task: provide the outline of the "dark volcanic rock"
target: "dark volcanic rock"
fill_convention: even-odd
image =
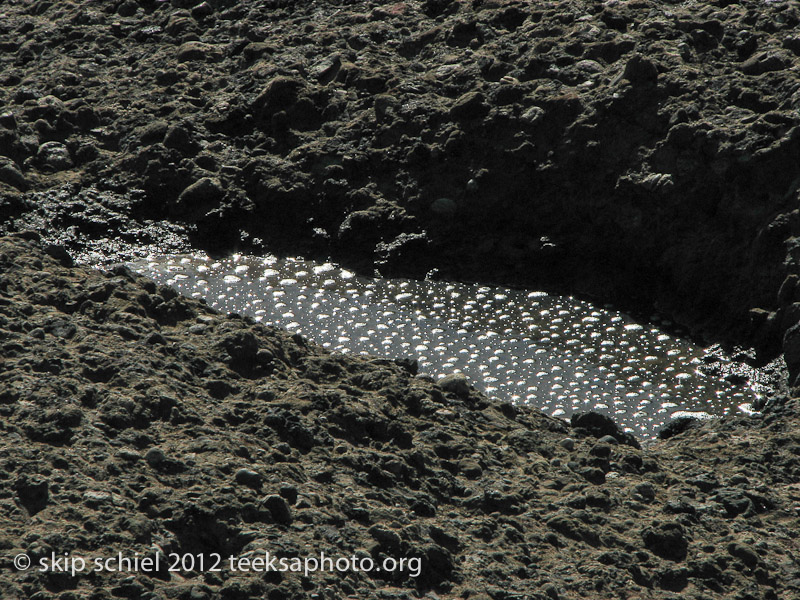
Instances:
[[[85,251],[89,242],[179,245],[180,227],[153,224],[168,215],[213,250],[265,249],[335,256],[370,272],[420,276],[435,268],[444,277],[552,287],[667,312],[699,334],[757,345],[760,361],[785,350],[793,384],[799,375],[800,124],[797,77],[799,13],[794,3],[780,2],[512,2],[336,3],[127,0],[109,3],[6,2],[0,20],[0,226],[4,232],[35,226],[46,238]],[[194,552],[254,553],[269,548],[296,557],[308,548],[379,557],[383,550],[371,527],[405,556],[418,555],[426,568],[419,578],[358,573],[326,578],[194,572],[153,577],[2,572],[0,587],[8,597],[280,598],[397,596],[615,598],[675,594],[685,597],[797,598],[796,548],[797,402],[790,394],[765,400],[764,415],[700,424],[642,451],[611,424],[585,416],[563,447],[567,426],[526,409],[493,404],[473,393],[448,393],[400,368],[353,356],[331,367],[325,352],[271,329],[225,318],[128,273],[107,275],[71,267],[61,251],[41,252],[29,236],[4,239],[0,246],[0,456],[2,543],[8,554]],[[296,489],[289,520],[259,500],[286,486]],[[260,491],[235,481],[242,469],[263,475]],[[378,368],[389,383],[378,391],[367,383]],[[598,443],[609,434],[622,445]],[[675,522],[653,526],[668,513]]]
[[[14,554],[107,556],[195,555],[309,557],[320,551],[332,557],[419,559],[419,573],[353,571],[332,580],[314,572],[297,587],[286,573],[254,574],[225,567],[214,575],[181,567],[182,597],[261,599],[279,584],[289,598],[319,591],[338,597],[384,594],[472,597],[482,588],[499,597],[527,595],[535,584],[547,598],[648,596],[654,587],[692,597],[726,598],[748,588],[755,597],[790,597],[796,590],[793,559],[798,447],[797,400],[774,400],[763,417],[708,421],[643,450],[617,441],[619,431],[589,415],[576,418],[576,430],[529,407],[491,402],[457,378],[438,384],[413,377],[413,370],[392,361],[356,356],[334,356],[302,338],[237,317],[226,317],[122,268],[106,273],[71,265],[53,247],[44,253],[37,234],[0,238],[0,409],[2,414],[1,477],[9,483],[1,520],[3,545]],[[65,579],[35,570],[0,572],[0,586],[8,596],[37,597],[54,589],[89,597],[175,597],[175,581],[166,570],[144,578],[105,572]]]
[[[633,435],[623,432],[619,426],[609,417],[600,413],[591,411],[589,412],[575,412],[571,417],[571,423],[572,427],[595,437],[600,438],[606,436],[610,436],[618,442],[638,448],[639,443]]]
[[[0,182],[8,184],[24,192],[29,186],[24,176],[12,160],[0,156]]]
[[[263,505],[270,513],[276,523],[287,525],[292,522],[292,515],[291,510],[286,500],[280,496],[275,495],[271,495],[266,497],[261,501]]]
[[[466,376],[460,373],[454,373],[443,378],[438,381],[439,386],[446,391],[450,392],[462,398],[466,398],[470,392],[470,387]]]
[[[290,107],[296,101],[299,90],[303,87],[302,81],[292,78],[279,76],[273,79],[268,83],[264,89],[255,99],[253,103],[253,108],[258,111],[263,111],[266,115],[271,115],[279,111]]]
[[[667,439],[691,429],[700,425],[700,422],[695,417],[680,417],[670,421],[659,430],[658,435],[659,439]]]
[[[177,200],[176,209],[182,214],[190,213],[195,214],[204,214],[213,207],[218,205],[224,197],[225,193],[218,179],[205,177],[193,183],[181,192]]]
[[[623,73],[623,77],[632,83],[637,84],[649,82],[652,83],[656,81],[658,74],[657,66],[650,60],[640,54],[635,54],[627,61]]]
[[[664,523],[645,529],[642,534],[643,539],[646,547],[656,555],[669,560],[679,562],[684,560],[687,554],[688,544],[683,527],[678,523]]]
[[[32,515],[36,514],[46,507],[50,498],[49,494],[48,483],[46,480],[39,478],[30,478],[24,475],[13,484],[20,504]]]
[[[450,115],[457,119],[475,119],[486,115],[489,109],[484,97],[480,92],[469,92],[458,98],[450,110]]]
[[[315,5],[268,0],[249,2],[137,2],[128,0],[88,15],[81,6],[47,1],[30,13],[23,2],[5,7],[0,32],[3,113],[0,117],[0,151],[17,167],[0,167],[0,180],[25,194],[24,211],[7,216],[78,245],[124,233],[132,220],[142,228],[165,215],[184,224],[197,242],[212,250],[254,249],[333,256],[362,270],[420,277],[435,268],[440,276],[580,292],[631,307],[655,305],[703,335],[756,345],[766,360],[780,352],[782,335],[799,320],[794,298],[778,293],[787,277],[800,275],[796,246],[800,135],[796,78],[799,16],[793,4],[753,1],[668,4],[652,0],[608,6],[586,1],[520,7],[508,2],[396,4],[377,7],[359,0],[322,15]],[[68,202],[41,220],[36,195],[68,184],[84,190],[94,186],[126,196],[122,204],[75,223]]]

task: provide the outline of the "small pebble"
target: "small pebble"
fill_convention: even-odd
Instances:
[[[439,386],[446,391],[463,398],[469,396],[470,387],[468,382],[466,376],[460,373],[454,373],[444,377],[438,381]]]
[[[255,471],[246,468],[242,468],[237,470],[234,477],[236,482],[242,485],[256,489],[257,489],[262,485],[263,477]]]
[[[166,459],[166,455],[160,448],[154,447],[147,451],[145,455],[145,460],[149,465],[153,467],[157,467],[162,464],[163,464]]]

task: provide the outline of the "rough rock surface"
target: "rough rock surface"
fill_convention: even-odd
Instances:
[[[122,243],[180,247],[187,238],[211,250],[264,249],[326,255],[390,275],[425,275],[559,288],[626,304],[654,305],[709,337],[755,344],[765,359],[783,350],[794,383],[800,373],[800,37],[798,4],[755,0],[590,2],[451,1],[137,0],[5,0],[0,12],[0,231],[34,228],[73,251],[99,246],[107,257]],[[374,597],[549,598],[791,598],[800,596],[796,535],[800,522],[798,400],[771,397],[760,416],[673,427],[661,442],[640,450],[590,415],[574,427],[526,409],[492,403],[458,380],[444,388],[413,376],[400,363],[332,356],[310,343],[241,319],[224,317],[124,270],[106,274],[73,267],[63,247],[40,244],[31,235],[0,240],[0,524],[3,598],[253,599]],[[36,560],[53,552],[86,556],[215,552],[240,555],[263,549],[298,557],[313,549],[351,556],[421,556],[424,570],[416,580],[356,573],[319,576],[177,573],[76,575],[13,571],[5,562],[23,550]]]
[[[692,598],[778,599],[800,595],[796,534],[800,523],[800,441],[797,400],[772,398],[761,416],[705,423],[643,449],[616,441],[587,417],[576,427],[527,408],[495,403],[463,385],[445,388],[412,375],[402,364],[372,358],[335,356],[302,338],[234,316],[224,316],[122,268],[106,273],[73,265],[61,247],[42,247],[35,234],[0,237],[0,541],[4,562],[24,551],[36,561],[51,554],[94,557],[195,553],[253,556],[265,550],[285,556],[330,555],[369,557],[421,557],[422,570],[418,578],[370,574],[258,574],[189,571],[109,574],[19,572],[5,566],[0,575],[3,597],[48,600],[132,598],[136,599],[391,598],[549,599]]]
[[[0,218],[18,217],[79,246],[92,237],[149,241],[148,221],[167,219],[185,222],[198,244],[223,250],[248,247],[325,254],[389,274],[421,275],[434,268],[440,275],[506,283],[548,285],[618,301],[654,305],[711,336],[753,343],[768,357],[780,351],[784,333],[800,320],[798,243],[800,176],[800,78],[798,72],[800,10],[795,2],[751,0],[690,2],[632,1],[521,2],[514,0],[432,0],[403,2],[258,0],[125,0],[100,3],[8,0],[0,8],[0,154],[12,162],[0,162]],[[800,356],[797,334],[785,340],[792,357]],[[792,376],[800,372],[800,360],[792,360]]]

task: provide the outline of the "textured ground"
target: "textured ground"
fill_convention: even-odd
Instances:
[[[709,337],[756,344],[763,359],[783,351],[793,379],[800,373],[800,217],[799,8],[792,2],[449,2],[135,1],[5,0],[0,15],[0,228],[11,231],[34,228],[75,252],[98,247],[108,258],[121,243],[180,246],[188,237],[208,249],[261,248],[326,255],[387,274],[424,274],[542,286],[658,308]],[[793,598],[800,595],[797,400],[771,398],[762,416],[708,423],[644,450],[607,442],[534,412],[497,405],[455,384],[450,391],[412,376],[403,366],[374,360],[337,358],[286,334],[220,315],[122,271],[107,275],[68,266],[63,249],[42,253],[35,240],[12,237],[0,241],[0,504],[3,595],[14,598],[319,598],[419,596],[477,598]],[[240,554],[268,545],[292,556],[313,548],[370,556],[421,556],[425,567],[420,578],[386,581],[361,574],[313,578],[214,575],[65,576],[15,572],[5,561],[18,553],[217,552]]]
[[[799,8],[792,2],[616,2],[415,1],[391,3],[208,0],[95,2],[7,1],[0,10],[0,102],[6,105],[0,123],[2,215],[27,213],[27,221],[81,247],[89,236],[145,242],[164,236],[144,222],[166,218],[188,224],[196,243],[223,250],[251,246],[334,256],[385,273],[422,275],[430,269],[461,278],[553,286],[610,300],[654,304],[710,336],[753,342],[768,356],[780,351],[783,335],[798,319],[797,205],[800,176]],[[792,371],[800,370],[798,342],[791,337]]]
[[[403,365],[376,359],[334,356],[300,338],[238,318],[224,316],[125,270],[104,273],[70,265],[60,250],[41,251],[35,239],[0,238],[0,428],[0,515],[3,561],[25,551],[36,561],[53,553],[85,557],[184,552],[242,555],[263,550],[295,557],[323,551],[330,555],[422,557],[422,572],[418,578],[384,578],[362,574],[257,576],[228,573],[66,574],[19,573],[7,565],[0,575],[4,598],[68,599],[77,598],[373,598],[438,597],[507,599],[535,598],[791,598],[800,594],[796,532],[800,524],[800,448],[796,401],[772,399],[763,416],[708,423],[643,450],[613,428],[575,428],[534,410],[493,403],[474,391],[454,385],[449,389],[413,376]]]

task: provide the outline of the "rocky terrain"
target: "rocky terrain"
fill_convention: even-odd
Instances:
[[[1,219],[18,219],[79,249],[91,238],[137,243],[166,242],[155,221],[181,222],[197,245],[221,251],[247,247],[332,256],[370,271],[421,276],[432,270],[441,276],[524,285],[546,285],[627,304],[655,305],[710,339],[753,343],[767,359],[782,350],[783,336],[798,320],[797,200],[800,183],[800,80],[798,70],[800,10],[795,3],[757,0],[698,2],[522,2],[514,0],[397,2],[128,0],[101,2],[7,0],[0,9],[0,143]],[[800,332],[793,330],[785,344],[793,377],[800,371]]]
[[[776,599],[800,595],[796,532],[800,524],[800,441],[796,400],[772,398],[763,415],[673,427],[661,442],[645,449],[610,422],[591,413],[575,417],[571,425],[532,409],[491,402],[457,378],[435,383],[413,376],[413,364],[331,354],[301,338],[234,316],[224,316],[121,268],[105,273],[73,265],[61,247],[42,247],[34,233],[0,239],[0,480],[0,541],[4,565],[0,578],[4,598],[47,600],[132,598],[141,599],[412,598],[529,599],[709,598]],[[130,573],[64,573],[14,570],[10,558],[25,552],[35,563],[51,556],[95,557],[212,554],[252,557],[265,552],[301,558],[321,551],[333,556],[420,558],[419,576],[363,572],[312,574],[185,570]]]
[[[142,246],[288,252],[334,258],[363,271],[548,287],[663,312],[707,340],[755,346],[754,364],[784,354],[792,385],[800,373],[800,41],[797,3],[749,0],[698,2],[351,1],[235,0],[5,0],[0,6],[0,233],[0,295],[0,532],[2,597],[36,599],[469,598],[477,599],[792,598],[800,595],[797,532],[800,521],[800,441],[796,392],[768,399],[761,415],[703,423],[677,422],[658,443],[644,449],[610,423],[590,413],[568,424],[525,408],[491,402],[457,378],[437,384],[415,376],[413,362],[334,356],[300,338],[214,311],[120,268],[106,274],[73,265],[68,252],[100,263]],[[193,569],[115,574],[18,571],[13,556],[161,556],[207,553],[251,557],[266,550],[293,558],[320,552],[364,558],[419,557],[420,576],[395,573],[261,574]]]

